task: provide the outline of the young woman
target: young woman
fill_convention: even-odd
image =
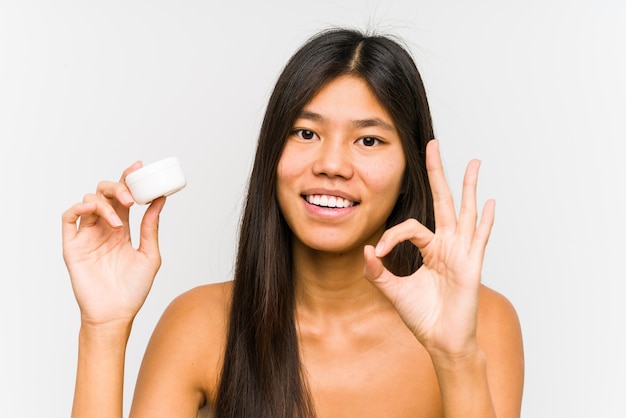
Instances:
[[[140,370],[131,411],[133,417],[432,417],[520,417],[523,380],[523,353],[520,326],[514,309],[504,297],[480,284],[482,263],[494,216],[494,201],[487,201],[479,219],[476,208],[477,160],[468,163],[458,217],[445,179],[422,81],[411,57],[399,43],[387,37],[365,35],[355,31],[339,29],[322,32],[307,42],[288,62],[269,101],[260,136],[243,216],[234,280],[195,288],[173,300],[153,332]],[[143,304],[160,264],[157,221],[166,199],[156,199],[143,216],[139,248],[130,246],[128,219],[133,200],[124,182],[125,176],[142,165],[137,162],[124,171],[119,182],[102,181],[94,192],[63,213],[64,257],[81,312],[78,365],[73,417],[121,417],[124,355],[134,317]]]

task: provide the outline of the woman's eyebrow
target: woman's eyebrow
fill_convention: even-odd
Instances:
[[[304,119],[313,121],[318,122],[324,122],[324,117],[321,115],[317,113],[305,110],[302,110],[298,116],[297,119]]]
[[[352,122],[353,125],[360,128],[374,127],[378,127],[388,131],[395,131],[395,129],[392,125],[385,121],[379,118],[370,118],[368,119],[356,120]]]
[[[374,118],[370,118],[355,120],[351,122],[354,127],[361,128],[374,127],[378,127],[391,132],[395,131],[395,127],[391,124],[379,118],[375,117]],[[317,113],[306,110],[304,110],[298,115],[297,119],[302,119],[314,121],[324,123],[326,119],[321,115]]]

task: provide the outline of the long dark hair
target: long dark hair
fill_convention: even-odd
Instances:
[[[319,33],[302,46],[291,58],[280,75],[269,101],[261,129],[241,224],[227,342],[219,390],[215,407],[217,418],[307,418],[315,415],[300,362],[297,333],[294,316],[294,293],[292,274],[291,232],[281,214],[276,197],[277,166],[285,142],[300,111],[324,85],[340,75],[349,74],[363,78],[392,117],[402,141],[407,165],[401,194],[387,222],[389,227],[412,217],[432,229],[434,224],[432,201],[425,165],[425,146],[433,136],[432,124],[425,91],[419,72],[407,50],[390,37],[367,35],[354,30],[332,29]],[[421,265],[421,256],[415,246],[406,243],[397,246],[385,260],[386,266],[397,275],[409,275]]]

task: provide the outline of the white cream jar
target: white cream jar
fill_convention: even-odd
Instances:
[[[150,164],[139,169],[127,175],[125,181],[135,201],[139,204],[146,204],[159,197],[164,196],[168,196],[180,190],[186,186],[186,179],[182,171],[179,160],[175,157],[170,157]]]

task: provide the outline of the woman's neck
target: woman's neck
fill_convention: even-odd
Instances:
[[[363,267],[364,263],[362,250],[343,253],[324,253],[296,244],[293,251],[294,279],[296,302],[296,307],[299,313],[309,318],[316,318],[321,321],[328,320],[335,321],[340,318],[348,319],[360,316],[365,312],[370,312],[374,309],[387,306],[389,302],[378,290],[363,277]]]

